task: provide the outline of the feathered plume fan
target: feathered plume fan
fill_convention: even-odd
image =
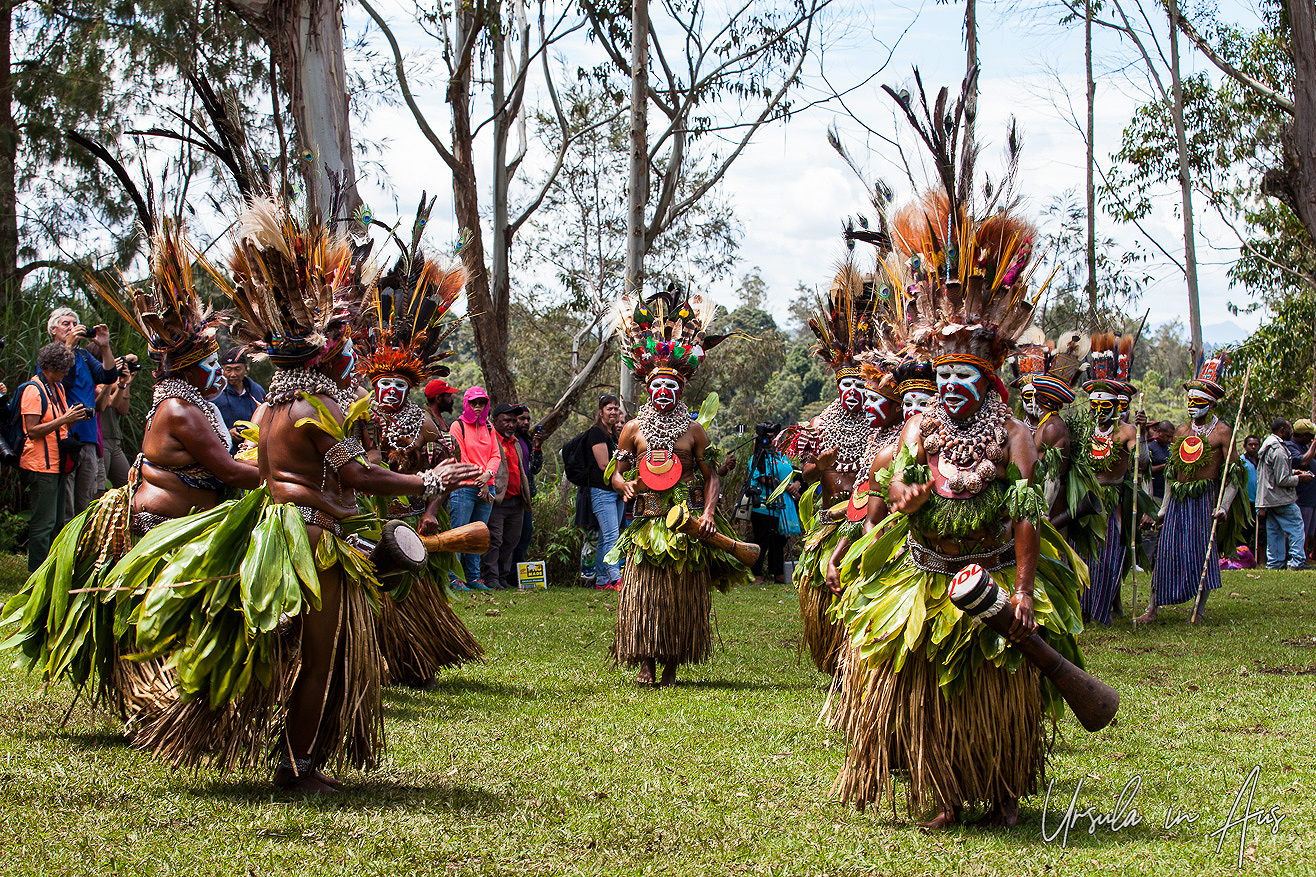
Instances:
[[[641,301],[628,294],[623,294],[619,300],[618,327],[627,341],[622,353],[623,362],[643,383],[655,368],[668,368],[685,380],[698,368],[708,350],[730,337],[744,334],[738,332],[721,335],[706,335],[708,325],[716,306],[698,294],[688,294],[680,284],[672,280],[666,288]]]
[[[839,376],[844,370],[853,370],[857,375],[859,357],[873,348],[874,321],[878,294],[871,276],[866,277],[859,271],[852,258],[847,258],[838,268],[831,284],[826,300],[819,300],[813,316],[809,320],[809,326],[819,341],[812,351]]]
[[[217,350],[210,308],[198,296],[194,283],[194,265],[214,274],[214,268],[188,243],[181,221],[174,218],[161,218],[154,204],[154,193],[149,177],[145,177],[145,194],[122,164],[103,146],[74,131],[67,131],[68,140],[90,152],[114,173],[133,202],[138,214],[138,224],[149,245],[150,285],[147,291],[139,291],[121,274],[114,279],[89,269],[84,274],[89,283],[108,304],[147,339],[149,356],[158,366],[158,376],[194,365]]]
[[[415,387],[430,377],[447,375],[450,371],[440,362],[452,352],[443,349],[443,343],[457,327],[458,320],[446,317],[469,281],[469,272],[459,259],[443,262],[426,256],[421,252],[420,241],[435,199],[429,199],[422,193],[409,247],[401,244],[402,252],[393,267],[370,284],[355,337],[362,353],[357,370],[371,380],[388,374],[403,376]]]

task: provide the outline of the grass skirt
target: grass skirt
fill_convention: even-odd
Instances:
[[[908,773],[910,812],[920,812],[933,805],[940,809],[1033,793],[1042,769],[1043,717],[1059,718],[1065,706],[1057,691],[999,634],[974,622],[949,602],[950,576],[916,568],[907,548],[908,518],[893,514],[854,544],[843,561],[842,582],[848,587],[833,611],[845,624],[847,639],[828,722],[846,732],[851,746],[835,788],[844,800],[864,805],[893,790],[893,772]],[[1077,594],[1087,585],[1087,568],[1050,523],[1043,521],[1033,603],[1041,637],[1081,668],[1076,637],[1083,630]],[[1009,567],[990,573],[997,586],[1012,591],[1016,569]]]
[[[628,562],[623,570],[612,657],[620,664],[635,666],[643,659],[653,658],[659,664],[688,664],[705,662],[713,654],[710,618],[712,581],[708,569],[679,571],[675,564],[656,566],[646,562]]]
[[[141,596],[104,588],[105,575],[133,543],[129,530],[132,491],[126,486],[106,492],[60,531],[45,562],[29,576],[23,588],[7,602],[3,612],[4,623],[17,628],[0,647],[18,650],[18,665],[48,682],[63,680],[90,694],[92,705],[109,709],[128,721],[154,707],[173,690],[172,677],[159,663],[125,661],[122,653],[134,651],[132,621]]]
[[[427,683],[443,668],[481,659],[485,652],[449,604],[446,582],[437,578],[428,567],[417,577],[401,602],[388,596],[380,600],[380,611],[375,621],[377,637],[386,666],[385,676],[386,684],[417,686]]]
[[[826,586],[827,566],[834,550],[843,537],[857,532],[857,528],[846,521],[815,524],[807,536],[796,565],[794,582],[798,595],[803,644],[808,646],[811,659],[819,671],[830,676],[836,673],[838,651],[844,638],[844,627],[828,613],[835,597]]]
[[[155,527],[107,575],[108,586],[143,594],[136,627],[137,658],[161,657],[177,676],[177,698],[141,722],[136,741],[178,766],[208,763],[222,770],[262,767],[282,749],[287,700],[302,669],[302,615],[321,610],[320,572],[341,568],[341,600],[322,609],[336,613],[330,675],[312,756],[316,763],[372,768],[383,746],[381,664],[373,617],[379,604],[378,584],[368,557],[328,531],[312,549],[305,524],[294,505],[272,503],[263,487],[238,500]]]

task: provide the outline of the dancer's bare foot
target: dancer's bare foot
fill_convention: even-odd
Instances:
[[[1192,624],[1201,624],[1206,621],[1204,612],[1200,612],[1195,610],[1188,621]]]
[[[313,778],[335,790],[341,790],[345,787],[345,783],[337,778],[324,773],[317,769],[312,772]]]
[[[1157,609],[1148,609],[1145,613],[1134,619],[1134,622],[1138,624],[1147,624],[1155,620],[1157,616]]]
[[[317,771],[308,772],[298,775],[292,767],[286,766],[278,766],[275,771],[273,777],[273,784],[282,791],[298,794],[321,795],[331,795],[340,793],[340,789],[317,777],[324,776]]]
[[[669,686],[675,683],[676,679],[676,674],[677,664],[673,662],[665,665],[664,666],[661,678],[658,684],[661,687]]]
[[[919,823],[918,827],[925,832],[939,831],[948,829],[958,824],[959,820],[958,813],[952,810],[948,810],[940,813],[931,820],[927,822]]]
[[[642,659],[640,662],[640,668],[636,678],[637,683],[644,685],[653,685],[655,681],[655,663],[653,659]]]
[[[1018,802],[1016,798],[1002,799],[994,805],[978,824],[984,827],[1010,827],[1016,825],[1018,821]]]

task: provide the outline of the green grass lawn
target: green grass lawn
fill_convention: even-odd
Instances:
[[[1079,819],[1064,846],[1043,840],[1041,796],[1024,802],[1021,825],[1003,833],[965,828],[929,837],[888,806],[862,813],[840,806],[828,793],[844,757],[845,740],[817,725],[826,681],[799,659],[794,592],[777,585],[714,596],[720,650],[712,663],[686,670],[674,690],[643,691],[608,660],[615,594],[571,589],[508,596],[463,596],[458,609],[488,651],[487,663],[445,673],[433,693],[386,692],[389,751],[382,770],[350,779],[350,792],[328,801],[278,798],[263,778],[173,771],[123,744],[112,721],[76,706],[63,726],[71,695],[63,686],[49,690],[0,661],[0,869],[9,874],[755,874],[845,875],[858,874],[1212,874],[1238,871],[1241,828],[1230,829],[1219,853],[1207,834],[1223,824],[1250,770],[1260,765],[1251,810],[1282,815],[1278,829],[1250,823],[1241,855],[1245,873],[1316,874],[1316,766],[1312,754],[1316,685],[1316,573],[1232,573],[1210,603],[1210,626],[1193,630],[1181,609],[1134,633],[1125,622],[1083,636],[1088,666],[1123,695],[1116,724],[1087,735],[1071,718],[1063,722],[1047,771],[1055,786],[1046,834],[1054,832],[1080,780],[1077,809],[1110,812],[1129,782],[1141,778],[1132,803],[1144,821],[1114,832]],[[22,577],[20,558],[0,558],[0,596],[14,592]],[[1166,828],[1167,809],[1198,819]]]

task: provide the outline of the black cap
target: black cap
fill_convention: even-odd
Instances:
[[[244,364],[248,363],[247,355],[244,348],[240,347],[231,347],[222,354],[221,359],[221,365],[235,364],[239,363]]]
[[[519,415],[522,412],[529,411],[527,407],[523,405],[503,402],[495,406],[490,416],[495,417],[505,414],[515,414]]]

